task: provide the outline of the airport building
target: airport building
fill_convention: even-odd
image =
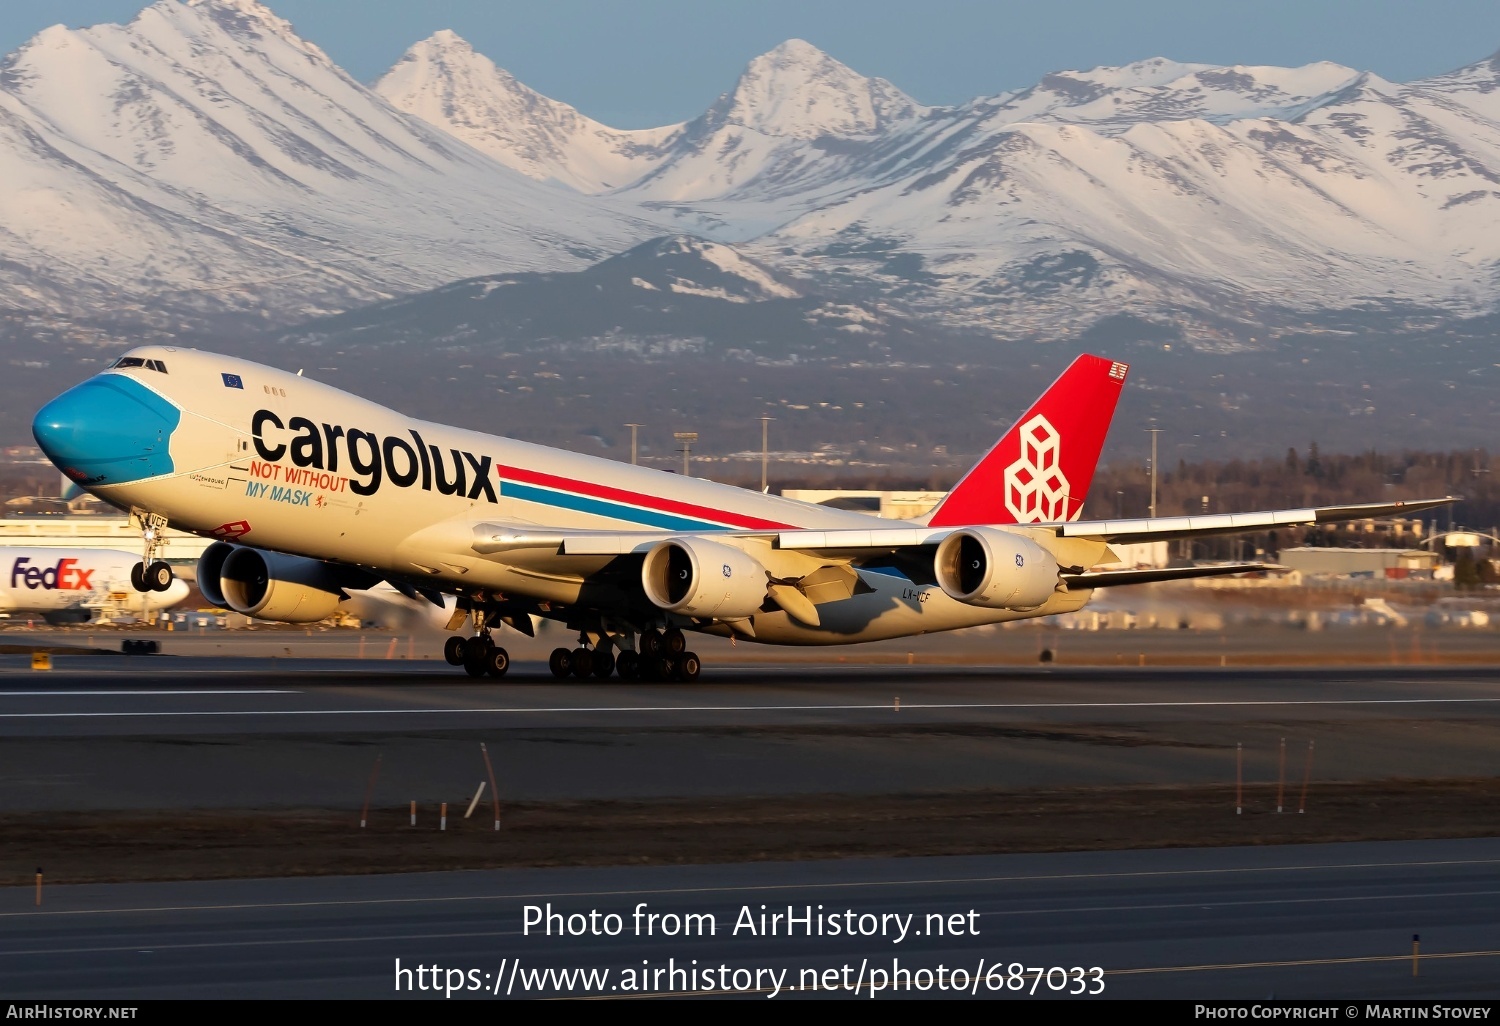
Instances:
[[[1278,562],[1307,576],[1353,576],[1400,579],[1412,577],[1431,576],[1441,561],[1436,553],[1421,549],[1312,547],[1283,548],[1279,553]]]
[[[112,549],[139,554],[142,547],[141,530],[130,517],[123,515],[82,515],[58,514],[0,518],[0,546],[22,546]],[[165,546],[160,557],[175,564],[194,563],[213,540],[169,529],[164,534]]]

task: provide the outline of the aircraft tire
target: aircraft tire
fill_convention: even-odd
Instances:
[[[687,640],[681,629],[673,627],[666,630],[662,637],[663,653],[673,656],[678,656],[685,652],[687,647]]]
[[[596,650],[593,654],[593,673],[596,678],[603,679],[609,678],[615,670],[616,661],[613,655],[607,650]]]
[[[673,657],[662,655],[654,658],[651,662],[651,679],[658,681],[670,681],[675,679],[677,670],[676,661]]]
[[[574,676],[580,679],[587,678],[593,674],[594,666],[594,653],[587,649],[581,647],[571,653],[571,671]]]
[[[639,639],[638,651],[641,656],[647,658],[656,656],[661,648],[662,634],[654,628],[642,632]]]
[[[637,678],[637,673],[640,663],[640,658],[635,652],[627,650],[621,652],[616,661],[616,669],[621,680],[632,680]]]
[[[477,635],[464,641],[463,662],[476,662],[483,666],[484,661],[493,647],[493,643],[487,636]]]
[[[677,658],[677,678],[684,682],[693,682],[699,679],[701,671],[701,662],[697,654],[691,651],[687,651]]]
[[[564,679],[570,675],[572,654],[566,648],[556,648],[549,657],[549,669],[554,677],[558,679]]]
[[[465,671],[471,677],[480,677],[485,675],[487,668],[487,657],[483,656],[476,658],[467,655],[463,664]]]
[[[498,678],[506,675],[510,665],[510,659],[506,648],[496,646],[489,652],[484,665],[485,672],[490,676]]]
[[[130,572],[130,580],[133,587],[136,591],[144,593],[149,590],[145,575],[145,566],[143,562],[138,562],[132,565]]]
[[[443,650],[445,659],[450,665],[458,666],[463,664],[465,656],[466,640],[459,636],[452,636],[445,641]]]
[[[156,561],[147,566],[144,572],[144,580],[150,590],[161,592],[168,590],[173,582],[175,575],[170,565],[163,561]]]

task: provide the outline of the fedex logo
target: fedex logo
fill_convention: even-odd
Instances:
[[[91,578],[95,570],[78,567],[78,560],[71,558],[62,559],[54,566],[47,567],[30,565],[30,557],[20,557],[15,560],[10,577],[10,588],[15,589],[20,581],[30,590],[87,590],[92,589]]]

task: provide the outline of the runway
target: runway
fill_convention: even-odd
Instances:
[[[1500,840],[1477,840],[699,866],[573,869],[53,888],[38,912],[26,887],[0,891],[0,988],[13,999],[290,998],[411,997],[445,1001],[445,987],[457,985],[452,997],[593,996],[724,992],[766,998],[868,995],[879,971],[887,973],[878,996],[937,995],[940,965],[951,991],[964,971],[964,994],[1016,998],[1010,965],[1018,963],[1023,992],[1035,986],[1027,968],[1084,969],[1085,988],[1108,997],[1494,1000],[1500,993]],[[868,936],[734,932],[746,912],[756,924],[761,910],[882,927]],[[619,936],[523,934],[526,907],[619,916]],[[1074,977],[1058,971],[1036,983],[1036,995],[1068,1000]],[[671,917],[696,914],[700,934],[663,936]],[[651,936],[636,935],[634,911],[663,916]],[[538,978],[541,970],[593,970],[590,977]],[[1413,975],[1411,935],[1420,934],[1422,960]],[[418,989],[417,966],[443,970],[421,976],[439,989]],[[902,968],[912,973],[910,991],[892,990]],[[632,984],[626,972],[662,971]]]
[[[316,665],[182,658],[67,663],[48,674],[0,667],[0,779],[11,809],[347,806],[362,794],[375,754],[383,759],[374,802],[457,801],[478,783],[478,742],[486,742],[505,795],[513,801],[796,793],[888,793],[975,788],[1229,783],[1237,745],[1242,747],[1246,780],[1274,780],[1284,738],[1298,773],[1309,743],[1316,742],[1316,761],[1308,772],[1320,781],[1492,776],[1500,772],[1500,672],[1479,668],[1222,670],[1133,668],[1003,669],[976,667],[723,667],[699,684],[554,683],[543,668],[521,664],[515,681],[471,683],[444,668],[316,660]]]

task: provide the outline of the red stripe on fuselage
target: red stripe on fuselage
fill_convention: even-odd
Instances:
[[[586,483],[515,467],[499,466],[496,471],[500,478],[638,506],[653,510],[704,519],[731,527],[755,530],[778,530],[795,529],[798,525],[791,525],[728,512],[655,496],[649,496],[595,483]]]

